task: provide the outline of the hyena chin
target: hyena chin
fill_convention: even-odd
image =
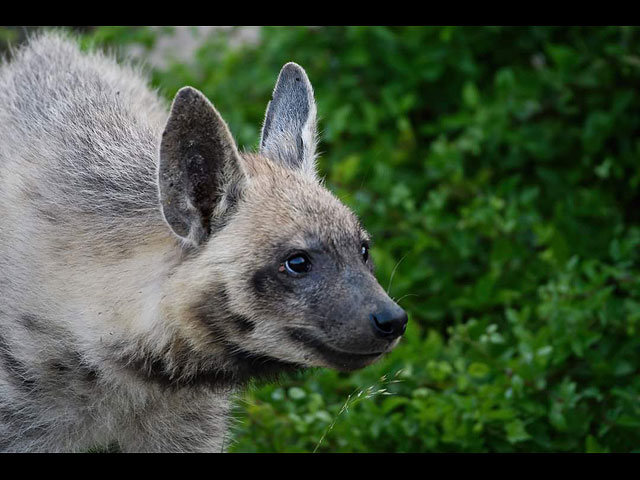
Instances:
[[[0,68],[0,345],[0,451],[85,451],[93,446],[117,444],[121,451],[223,451],[231,396],[246,380],[315,365],[349,371],[369,365],[396,345],[406,326],[407,316],[376,282],[369,256],[369,237],[353,213],[321,184],[315,169],[316,109],[312,88],[304,69],[291,62],[282,68],[265,116],[258,153],[240,153],[224,121],[203,94],[188,86],[178,91],[169,110],[136,69],[99,52],[81,52],[74,40],[61,33],[47,33],[33,38]]]

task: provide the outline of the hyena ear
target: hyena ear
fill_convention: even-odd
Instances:
[[[158,177],[159,197],[164,218],[176,235],[191,244],[199,245],[208,237],[214,212],[219,213],[226,188],[244,175],[236,145],[226,124],[214,107],[202,93],[192,87],[184,87],[178,91],[174,99],[161,141],[159,154]]]
[[[291,168],[298,169],[315,176],[316,120],[316,108],[312,86],[304,70],[297,64],[290,62],[285,65],[280,72],[273,94],[273,98],[268,105],[261,136],[260,147],[260,153]]]

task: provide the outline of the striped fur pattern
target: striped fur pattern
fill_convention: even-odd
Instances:
[[[293,63],[284,67],[267,112],[259,153],[239,153],[228,128],[211,103],[199,91],[185,86],[169,106],[148,85],[143,73],[100,52],[82,52],[73,39],[57,32],[36,36],[0,69],[0,451],[83,451],[95,446],[116,445],[124,452],[223,451],[232,396],[246,381],[313,366],[352,370],[363,367],[392,349],[399,341],[372,334],[367,312],[396,307],[373,277],[371,261],[361,255],[370,240],[355,215],[319,182],[315,168],[315,102],[305,71]],[[288,270],[288,259],[302,251],[314,268],[300,275]]]

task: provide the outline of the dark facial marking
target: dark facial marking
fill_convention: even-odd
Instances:
[[[180,371],[181,366],[186,371],[186,365],[179,366],[177,371],[171,372],[164,357],[150,355],[140,356],[121,356],[118,362],[128,370],[144,380],[172,390],[188,388],[204,388],[212,390],[225,389],[242,385],[253,379],[272,379],[283,373],[301,370],[301,365],[289,362],[285,362],[265,355],[252,354],[233,344],[228,344],[222,358],[213,363],[202,362],[202,367],[197,369],[197,373],[188,374]]]
[[[283,293],[293,293],[294,291],[291,285],[283,279],[282,271],[278,271],[278,267],[275,263],[261,268],[256,271],[251,278],[251,287],[256,296],[261,297],[267,296],[273,300],[276,300]]]
[[[229,295],[224,287],[214,285],[209,291],[214,293],[207,294],[201,302],[194,307],[193,311],[196,317],[211,330],[214,337],[218,337],[220,333],[227,330],[229,326],[234,326],[242,333],[249,333],[255,329],[255,323],[249,318],[245,316],[237,314],[231,311]]]
[[[251,285],[254,291],[258,296],[262,296],[268,294],[269,286],[272,281],[271,267],[265,267],[256,271],[252,277],[251,281]]]
[[[324,360],[333,365],[340,370],[349,371],[355,370],[361,368],[367,364],[372,360],[380,356],[383,352],[368,354],[352,354],[339,351],[332,348],[310,335],[306,331],[295,328],[286,328],[288,334],[291,339],[310,348],[322,356]]]
[[[228,358],[232,360],[233,367],[230,369],[238,382],[245,383],[250,379],[265,380],[273,380],[283,373],[293,373],[302,369],[302,366],[293,362],[283,361],[267,355],[250,353],[236,345],[229,344],[228,349]]]

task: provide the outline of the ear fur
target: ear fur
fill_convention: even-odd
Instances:
[[[283,67],[279,75],[273,94],[273,98],[268,105],[262,131],[260,145],[260,153],[293,169],[298,169],[315,176],[316,122],[316,107],[312,87],[304,69],[291,61]]]
[[[160,202],[164,218],[175,234],[188,243],[199,246],[210,234],[212,217],[224,194],[224,187],[243,174],[236,145],[226,124],[214,107],[202,93],[191,87],[184,87],[178,91],[173,101],[170,114],[161,140],[158,170],[158,182]]]

